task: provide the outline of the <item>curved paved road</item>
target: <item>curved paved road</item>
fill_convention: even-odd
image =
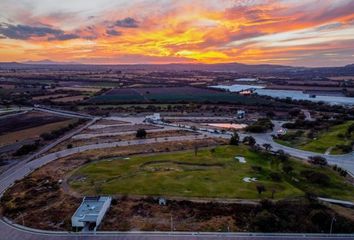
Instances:
[[[354,234],[345,236],[341,235],[332,236],[324,235],[282,234],[260,234],[260,235],[248,233],[249,234],[233,233],[195,233],[147,232],[124,233],[112,232],[97,232],[96,235],[84,235],[80,233],[59,232],[47,231],[42,231],[28,228],[6,222],[3,218],[0,222],[0,239],[13,240],[20,240],[24,239],[37,240],[56,239],[60,240],[83,239],[127,239],[131,240],[144,239],[245,239],[249,240],[258,239],[273,240],[274,238],[279,239],[314,239],[354,239]],[[183,136],[164,138],[136,140],[88,145],[64,150],[46,155],[24,163],[20,163],[4,173],[0,177],[0,195],[17,180],[21,179],[32,172],[33,170],[59,158],[92,149],[100,149],[123,146],[144,144],[160,142],[199,139],[204,138],[203,134],[198,136]],[[311,152],[304,151],[283,146],[274,142],[270,134],[253,134],[259,144],[270,143],[274,150],[281,149],[290,154],[304,159],[314,155],[319,155]],[[330,162],[353,169],[354,161],[353,154],[337,156],[325,155]],[[208,136],[230,137],[230,134],[216,134],[209,132],[201,132]],[[88,124],[91,124],[98,119],[94,119]],[[245,135],[241,135],[243,138]]]

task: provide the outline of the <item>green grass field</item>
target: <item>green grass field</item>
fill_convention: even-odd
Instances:
[[[304,132],[301,136],[293,137],[286,141],[285,140],[275,139],[276,142],[283,145],[309,151],[321,153],[325,153],[327,149],[332,148],[330,154],[343,154],[343,150],[335,146],[338,145],[349,145],[354,139],[354,134],[352,134],[350,138],[344,137],[340,137],[340,134],[344,136],[349,126],[354,123],[354,121],[348,121],[342,124],[331,127],[328,131],[322,132],[319,133],[315,140],[307,138],[308,131],[304,131]],[[289,136],[295,133],[297,131],[291,130],[286,134],[290,135]]]
[[[344,136],[349,126],[354,123],[354,121],[348,121],[346,123],[331,127],[328,132],[324,132],[319,135],[316,140],[311,141],[301,147],[301,149],[311,151],[323,153],[330,147],[333,147],[331,154],[341,154],[342,152],[341,150],[335,147],[337,145],[348,144],[352,141],[354,141],[354,135],[353,133],[350,139],[346,138],[342,138],[337,135],[343,134]]]
[[[218,198],[256,199],[271,196],[273,188],[275,191],[275,199],[302,196],[308,191],[322,196],[344,199],[354,199],[354,187],[346,184],[344,179],[329,168],[317,168],[296,160],[289,160],[294,169],[293,173],[287,175],[281,171],[282,163],[274,157],[250,151],[246,146],[222,146],[215,148],[214,152],[209,149],[199,150],[197,157],[193,151],[140,156],[135,156],[129,159],[105,160],[88,164],[76,170],[70,178],[69,183],[74,190],[84,194],[122,194],[133,195],[172,196]],[[305,170],[313,170],[321,172],[330,177],[330,182],[325,189],[322,185],[309,182],[299,173]],[[256,190],[257,183],[266,186],[266,192],[259,195]],[[269,174],[273,172],[278,172],[282,178],[278,181],[272,180]],[[240,163],[233,158],[240,155],[245,156],[247,163]],[[255,177],[259,181],[248,183],[243,181],[243,177]],[[256,170],[255,166],[263,168]]]

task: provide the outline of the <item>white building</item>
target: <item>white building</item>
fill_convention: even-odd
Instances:
[[[238,110],[236,114],[236,116],[238,119],[242,119],[245,118],[246,114],[247,113],[243,110]]]
[[[86,230],[90,230],[90,227],[93,227],[94,230],[96,230],[110,206],[112,198],[108,197],[99,196],[97,197],[84,197],[84,198],[81,204],[74,214],[71,219],[72,223],[72,227],[78,228]]]
[[[145,117],[145,121],[150,122],[159,122],[161,121],[161,117],[160,113],[154,113],[153,115],[149,115]]]

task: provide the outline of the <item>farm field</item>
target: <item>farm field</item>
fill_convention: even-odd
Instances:
[[[136,156],[129,159],[110,159],[88,164],[75,171],[69,179],[69,183],[73,190],[83,194],[135,195],[152,196],[169,196],[207,198],[257,199],[266,197],[271,198],[273,190],[275,199],[304,196],[306,192],[322,196],[354,200],[354,187],[346,183],[345,179],[329,168],[320,168],[309,165],[296,160],[289,160],[289,164],[293,167],[294,172],[287,174],[281,171],[283,164],[276,158],[266,154],[251,151],[245,146],[221,146],[214,149],[207,149],[199,150],[196,157],[194,151],[140,156]],[[311,179],[310,175],[325,175],[326,181],[321,182]],[[259,195],[255,187],[260,184],[267,190]],[[246,163],[242,163],[235,160],[235,156],[245,156]],[[245,178],[255,178],[258,180],[248,182]]]
[[[234,94],[232,93],[219,91],[211,89],[206,89],[190,87],[170,87],[168,88],[136,88],[114,89],[102,95],[93,98],[87,101],[93,103],[133,103],[162,102],[166,103],[189,102],[207,102],[205,101],[213,102],[250,103],[265,102],[266,100],[254,96],[250,97]]]

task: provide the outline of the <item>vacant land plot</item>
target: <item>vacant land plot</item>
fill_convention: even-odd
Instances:
[[[52,99],[65,97],[68,95],[66,94],[48,94],[50,95],[37,96],[32,98],[34,100],[38,100],[36,101],[41,100]]]
[[[118,89],[114,89],[102,95],[93,98],[88,101],[94,103],[131,103],[135,102],[139,103],[148,102],[162,102],[166,103],[181,102],[220,102],[243,103],[259,103],[267,101],[256,96],[245,96],[239,95],[232,93],[209,89],[190,87],[171,87],[167,88],[134,88]]]
[[[46,124],[62,121],[69,119],[67,118],[59,117],[56,115],[49,114],[45,113],[32,111],[25,114],[17,115],[2,119],[0,122],[0,135],[2,135],[6,133],[13,132],[39,126]]]
[[[67,126],[77,121],[76,119],[67,119],[62,121],[41,125],[43,126],[41,126],[33,127],[18,131],[8,133],[1,135],[0,136],[0,146],[2,146],[15,143],[15,142],[22,141],[28,139],[38,139],[41,134],[45,133],[49,133],[53,131]]]
[[[50,152],[55,152],[61,150],[66,149],[69,144],[70,144],[74,147],[93,144],[98,144],[112,142],[126,141],[135,140],[137,139],[136,134],[136,133],[131,134],[125,133],[125,134],[113,136],[108,136],[110,137],[105,136],[89,138],[81,139],[73,139],[73,138],[68,141],[64,142],[61,144],[50,150]],[[163,131],[151,132],[147,131],[146,139],[156,138],[171,137],[181,136],[194,135],[199,135],[195,133],[190,131],[178,130],[166,130],[168,131]]]
[[[113,133],[124,132],[135,131],[139,129],[151,130],[154,129],[160,129],[162,128],[157,126],[145,124],[136,124],[134,125],[120,125],[109,127],[102,128],[96,129],[87,129],[82,132],[85,134],[94,134]]]
[[[71,96],[60,98],[53,99],[52,101],[56,103],[61,103],[74,102],[81,101],[87,97],[88,96],[83,95],[80,95],[76,96]]]
[[[270,196],[274,193],[274,198],[281,198],[301,196],[308,192],[322,196],[354,200],[354,187],[346,183],[344,178],[340,177],[337,173],[328,168],[320,168],[309,166],[299,161],[291,160],[291,164],[295,170],[290,174],[286,174],[281,171],[282,164],[276,159],[270,155],[253,152],[244,146],[226,146],[213,149],[201,150],[195,155],[194,151],[169,154],[163,154],[134,157],[128,160],[120,159],[104,161],[89,164],[77,170],[70,180],[71,187],[82,194],[124,194],[158,196],[176,196],[191,197],[256,199]],[[320,182],[315,183],[306,178],[305,170],[324,174],[330,178],[324,187]],[[266,192],[261,194],[257,193],[256,186],[260,184],[265,187]],[[247,163],[238,162],[234,156],[244,156]]]

